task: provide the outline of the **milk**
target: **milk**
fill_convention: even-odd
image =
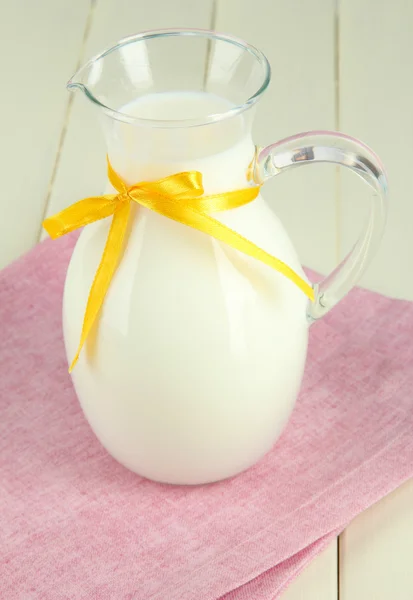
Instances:
[[[204,234],[134,205],[124,254],[110,286],[100,317],[72,374],[75,388],[87,419],[102,444],[121,463],[139,474],[162,482],[187,484],[204,483],[229,477],[249,467],[270,449],[283,429],[294,406],[304,368],[307,344],[306,299],[303,293],[280,274]],[[188,169],[202,172],[206,194],[248,186],[246,171],[254,153],[248,117],[244,113],[202,126],[186,127],[178,121],[226,112],[233,107],[223,98],[199,92],[169,92],[144,96],[121,108],[123,113],[144,119],[173,120],[177,127],[158,126],[153,123],[128,124],[115,122],[107,130],[109,155],[114,167],[129,183],[158,178]],[[63,318],[66,347],[70,362],[77,348],[88,294],[106,242],[110,219],[87,226],[79,238],[69,267],[65,289]],[[261,196],[244,207],[212,215],[282,260],[304,277],[299,261],[284,228]]]
[[[188,127],[182,126],[184,119],[203,123],[206,116],[226,114],[235,106],[228,101],[212,94],[197,92],[164,92],[141,97],[121,108],[121,112],[130,116],[152,121],[156,125],[131,126],[130,124],[109,122],[111,127],[108,137],[109,152],[112,163],[129,183],[147,179],[154,179],[185,170],[199,170],[204,176],[204,184],[207,192],[211,193],[243,186],[246,182],[246,170],[254,154],[254,144],[251,138],[249,119],[239,114],[227,119],[222,119],[205,125]],[[177,124],[172,127],[161,126],[167,121]]]
[[[234,108],[234,104],[226,99],[211,93],[191,91],[169,91],[171,92],[151,93],[135,99],[131,102],[124,105],[120,110],[124,114],[141,119],[148,119],[160,121],[169,121],[174,122],[178,125],[179,121],[198,120],[202,121],[207,117],[214,115],[220,115]],[[225,127],[229,128],[227,122]]]

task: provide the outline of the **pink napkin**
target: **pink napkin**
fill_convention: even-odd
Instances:
[[[116,463],[100,446],[82,415],[67,372],[61,333],[61,297],[65,271],[74,241],[74,237],[44,244],[0,274],[0,597],[9,600],[111,599],[122,600],[270,600],[276,599],[287,584],[353,517],[413,474],[413,305],[360,290],[355,291],[328,316],[312,327],[308,362],[302,391],[288,428],[271,453],[244,474],[222,483],[190,488],[161,485],[140,478]]]

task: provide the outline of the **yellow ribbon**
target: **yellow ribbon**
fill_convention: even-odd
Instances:
[[[286,264],[263,250],[247,239],[207,214],[243,206],[256,198],[259,192],[258,186],[207,196],[203,196],[202,173],[195,171],[178,173],[154,182],[142,182],[129,187],[113,169],[108,159],[108,179],[118,193],[86,198],[76,203],[44,221],[43,226],[52,238],[55,239],[83,226],[112,215],[112,221],[103,254],[92,284],[87,302],[79,345],[69,370],[70,373],[77,361],[82,348],[100,311],[121,254],[130,212],[131,200],[164,216],[205,233],[216,239],[225,243],[241,252],[258,260],[284,275],[294,283],[313,301],[315,296],[312,287]]]

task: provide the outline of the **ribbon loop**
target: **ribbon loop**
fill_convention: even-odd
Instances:
[[[196,197],[202,196],[204,192],[202,181],[202,173],[195,171],[181,172],[153,182],[144,182],[134,185],[129,188],[129,194],[133,197],[135,191],[139,189],[147,193],[166,198],[174,198],[178,200],[191,200]]]
[[[113,168],[109,160],[109,157],[107,157],[107,168],[108,178],[111,184],[118,192],[123,193],[128,193],[128,188],[126,184]]]
[[[117,196],[113,195],[105,195],[105,196],[85,198],[67,208],[53,216],[48,218],[43,221],[43,226],[52,239],[55,239],[93,222],[105,218],[114,214],[118,206]]]
[[[112,216],[112,222],[101,260],[93,281],[87,302],[79,345],[69,371],[75,366],[83,346],[99,314],[122,252],[132,201],[173,220],[202,232],[267,265],[284,275],[304,292],[310,300],[314,301],[314,291],[310,285],[282,261],[268,253],[241,235],[210,216],[210,214],[242,206],[254,200],[260,194],[258,186],[207,196],[203,195],[202,173],[195,171],[178,173],[153,182],[143,182],[128,186],[111,165],[108,158],[108,179],[119,194],[85,198],[44,221],[43,226],[53,239],[105,217]]]

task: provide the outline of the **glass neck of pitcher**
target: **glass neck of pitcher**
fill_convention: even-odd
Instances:
[[[209,173],[215,169],[222,171],[223,167],[237,173],[237,180],[242,174],[247,178],[249,165],[254,155],[254,146],[251,136],[251,129],[254,112],[254,106],[240,114],[202,125],[185,127],[155,127],[121,122],[106,115],[102,115],[102,122],[106,140],[108,156],[115,169],[131,184],[144,179],[156,179],[187,170],[196,170]],[[174,100],[184,104],[188,99],[189,92],[183,92]],[[168,95],[151,99],[154,105],[161,100],[168,104]]]
[[[128,165],[161,165],[160,171],[170,170],[164,166],[176,163],[176,168],[189,168],[212,157],[217,163],[224,154],[230,152],[235,170],[243,160],[239,146],[252,146],[250,139],[251,126],[255,105],[270,82],[270,69],[267,59],[259,50],[237,38],[206,30],[169,29],[142,33],[122,40],[85,64],[67,84],[70,89],[81,90],[98,109],[102,117],[109,156],[119,171],[129,178],[137,176]],[[146,177],[153,177],[148,171]]]

